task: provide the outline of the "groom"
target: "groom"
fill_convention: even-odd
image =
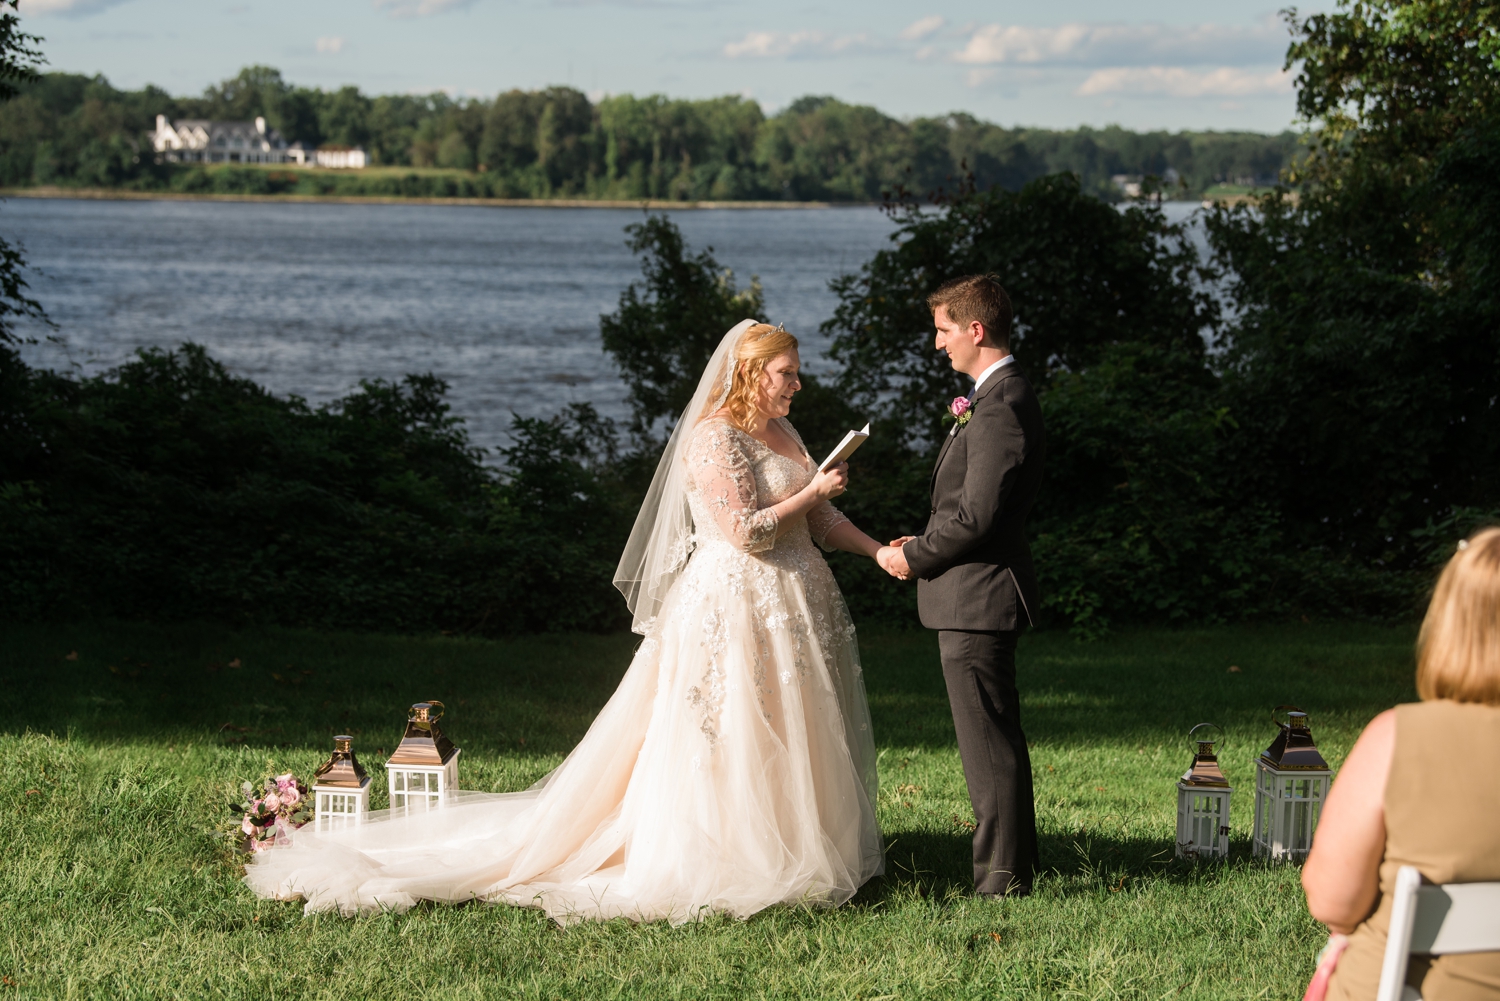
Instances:
[[[949,412],[962,412],[941,446],[932,478],[930,516],[923,535],[897,540],[876,555],[882,567],[899,578],[918,577],[918,608],[923,625],[938,631],[941,659],[969,794],[977,820],[973,848],[976,893],[982,896],[1023,895],[1030,891],[1038,861],[1031,767],[1026,741],[1020,725],[1015,660],[1018,635],[1037,607],[1037,585],[1023,526],[1042,479],[1046,437],[1037,397],[1009,351],[1012,306],[1003,288],[990,276],[967,276],[944,284],[927,299],[936,329],[935,349],[946,352],[953,369],[976,381],[966,407],[956,399]]]

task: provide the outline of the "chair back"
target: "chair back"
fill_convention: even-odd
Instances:
[[[1376,1001],[1421,1001],[1415,991],[1405,985],[1409,956],[1414,953],[1435,955],[1474,952],[1500,951],[1500,882],[1423,885],[1421,874],[1415,867],[1402,866],[1397,874],[1387,943]]]

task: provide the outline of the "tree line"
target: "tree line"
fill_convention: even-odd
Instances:
[[[1013,191],[961,183],[933,203],[908,194],[888,206],[902,238],[835,283],[830,372],[805,382],[791,415],[815,453],[870,417],[877,431],[852,461],[854,488],[837,502],[862,527],[892,535],[921,528],[944,402],[968,388],[932,350],[925,294],[956,274],[996,273],[1017,304],[1014,351],[1040,396],[1049,434],[1048,476],[1029,528],[1043,584],[1043,620],[1086,637],[1128,623],[1351,617],[1410,620],[1458,538],[1500,516],[1500,279],[1500,82],[1495,0],[1367,0],[1294,23],[1300,109],[1309,122],[1310,158],[1255,204],[1209,212],[1207,262],[1155,205],[1107,206],[1073,172],[1044,175]],[[671,219],[658,214],[628,229],[643,275],[600,322],[603,341],[629,386],[634,419],[620,427],[577,405],[549,419],[518,419],[500,471],[483,463],[430,376],[370,384],[316,410],[231,375],[198,348],[144,352],[114,372],[88,379],[27,368],[15,350],[14,314],[34,312],[11,256],[0,262],[0,453],[0,605],[7,615],[191,616],[353,628],[490,632],[622,628],[629,619],[609,579],[668,428],[725,328],[763,310],[758,285],[740,289],[709,252],[688,247]],[[914,623],[914,594],[863,560],[836,553],[830,561],[857,619]]]
[[[1133,132],[1116,127],[1062,131],[1002,127],[962,113],[905,121],[830,97],[805,96],[774,115],[741,96],[694,100],[622,95],[593,100],[569,87],[508,91],[492,99],[451,98],[445,94],[368,96],[353,86],[330,90],[292,86],[274,69],[255,65],[193,97],[175,97],[152,85],[135,91],[117,89],[101,76],[49,72],[23,84],[16,98],[0,107],[0,184],[194,190],[318,191],[381,194],[458,194],[500,197],[708,200],[760,199],[874,201],[900,188],[922,193],[950,187],[969,173],[978,185],[1016,189],[1039,176],[1075,172],[1087,192],[1113,202],[1121,197],[1114,175],[1169,178],[1168,188],[1191,197],[1218,183],[1270,185],[1297,155],[1297,136],[1233,132]],[[378,165],[415,168],[440,167],[465,172],[455,177],[341,178],[320,183],[292,171],[216,170],[155,162],[148,136],[159,113],[173,119],[265,120],[290,142],[362,146]]]

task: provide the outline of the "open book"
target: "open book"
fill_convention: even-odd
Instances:
[[[847,460],[863,443],[870,435],[870,427],[868,422],[861,431],[849,431],[835,449],[819,467],[820,471],[824,471],[831,467]]]

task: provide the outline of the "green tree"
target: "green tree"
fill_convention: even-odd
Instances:
[[[536,163],[546,176],[549,192],[556,191],[568,194],[581,193],[590,172],[591,162],[589,141],[593,126],[593,108],[584,94],[571,88],[552,86],[538,95],[539,114],[537,119],[535,137]]]
[[[1338,11],[1313,15],[1300,22],[1292,10],[1287,17],[1296,37],[1287,54],[1287,68],[1299,67],[1297,106],[1303,120],[1316,125],[1320,151],[1334,161],[1325,167],[1334,174],[1349,169],[1354,161],[1379,159],[1394,164],[1427,164],[1465,129],[1494,117],[1500,98],[1500,6],[1489,0],[1341,0]]]
[[[319,129],[327,142],[347,146],[364,146],[370,143],[370,124],[371,102],[356,87],[347,86],[325,96],[319,109]]]
[[[1236,437],[1238,490],[1278,499],[1298,547],[1317,547],[1364,566],[1417,567],[1429,557],[1421,532],[1462,510],[1491,507],[1500,492],[1500,470],[1476,457],[1500,454],[1500,409],[1495,402],[1493,373],[1500,369],[1500,304],[1495,293],[1500,230],[1493,177],[1500,136],[1496,102],[1496,3],[1342,3],[1339,11],[1298,22],[1289,60],[1302,60],[1298,105],[1312,130],[1313,158],[1287,188],[1249,208],[1220,212],[1210,219],[1211,241],[1229,271],[1238,317],[1230,330],[1226,392],[1243,426]]]
[[[300,87],[289,90],[281,97],[274,115],[267,120],[281,133],[288,143],[299,142],[314,148],[321,144],[323,136],[319,119],[319,109],[323,96],[321,91]]]
[[[499,172],[514,172],[530,166],[537,160],[537,126],[540,115],[540,102],[535,95],[517,89],[499,94],[486,112],[481,143],[478,154],[487,169]]]
[[[839,388],[852,400],[881,411],[895,426],[920,436],[938,434],[942,403],[968,388],[931,346],[931,318],[924,299],[942,282],[966,274],[995,274],[1016,305],[1013,349],[1032,378],[1043,385],[1057,371],[1087,369],[1111,343],[1140,343],[1202,359],[1205,340],[1219,322],[1216,301],[1197,283],[1206,276],[1182,227],[1169,224],[1157,208],[1143,204],[1120,211],[1085,194],[1075,176],[1061,173],[1030,182],[1018,192],[964,190],[935,214],[911,202],[894,210],[899,228],[894,247],[879,252],[857,273],[834,282],[841,303],[824,329],[835,336],[830,354],[844,366]]]
[[[30,297],[23,275],[26,265],[24,254],[18,246],[0,238],[0,368],[8,368],[14,364],[15,357],[9,346],[19,342],[15,324],[22,317],[46,322],[46,314],[38,302]],[[19,27],[17,0],[0,0],[0,101],[8,101],[16,96],[20,87],[37,82],[43,57],[36,45],[43,39],[23,31]],[[9,381],[7,374],[0,370],[0,383]]]
[[[280,125],[281,103],[290,91],[279,70],[267,66],[255,65],[243,69],[236,76],[206,88],[203,97],[202,117],[217,119],[247,121],[263,115],[274,125]]]
[[[925,132],[920,143],[910,128],[870,107],[845,104],[830,97],[803,97],[767,122],[758,139],[756,155],[768,187],[789,199],[880,200],[882,190],[910,181],[908,186],[921,190],[937,187],[952,170],[944,144]]]
[[[764,306],[759,281],[753,277],[747,289],[737,288],[732,272],[719,266],[710,247],[694,255],[688,252],[680,231],[666,216],[652,216],[627,228],[631,251],[642,256],[643,282],[633,283],[622,293],[618,312],[600,317],[603,348],[613,356],[630,388],[629,398],[633,411],[632,429],[638,436],[648,437],[659,419],[673,419],[686,407],[712,353],[727,330],[744,319],[761,317]]]

